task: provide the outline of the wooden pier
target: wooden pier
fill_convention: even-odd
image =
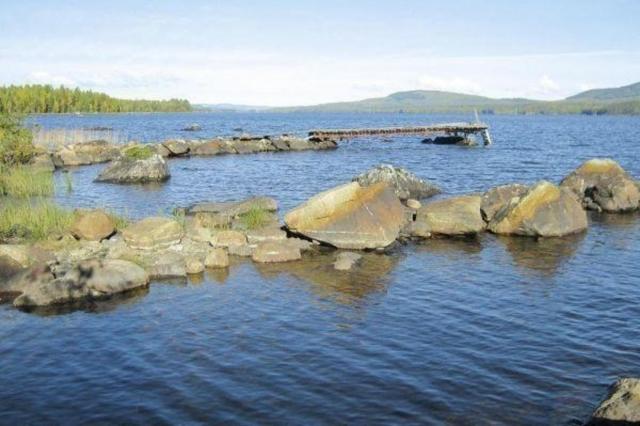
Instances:
[[[377,128],[349,129],[318,129],[309,131],[309,137],[316,138],[328,138],[343,139],[372,136],[416,135],[425,136],[441,135],[450,136],[467,136],[473,134],[480,134],[485,145],[490,145],[492,142],[487,125],[483,123],[445,123],[425,126],[399,127]]]

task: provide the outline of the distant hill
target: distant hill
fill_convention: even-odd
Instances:
[[[498,99],[481,96],[430,90],[422,90],[399,92],[380,98],[372,98],[359,101],[322,104],[311,106],[277,108],[272,110],[283,112],[366,112],[421,113],[467,113],[476,110],[485,114],[636,114],[640,114],[640,83],[619,88],[590,90],[562,100],[554,101],[543,101],[520,98],[506,98]]]
[[[586,91],[570,97],[566,100],[589,100],[612,101],[631,101],[640,99],[640,82],[616,88],[595,89]]]
[[[185,112],[192,111],[192,107],[188,101],[183,99],[157,100],[131,100],[114,98],[106,94],[77,88],[73,89],[64,87],[54,87],[50,85],[26,85],[18,86],[0,86],[0,113],[59,113],[82,112],[102,112],[106,113],[129,112]]]

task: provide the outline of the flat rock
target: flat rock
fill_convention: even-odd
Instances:
[[[206,228],[219,228],[230,227],[234,221],[253,210],[261,210],[267,213],[273,213],[277,211],[278,207],[276,199],[267,197],[253,197],[240,201],[222,202],[214,202],[200,203],[193,205],[186,209],[186,215],[195,217],[198,226]]]
[[[526,192],[523,196],[514,198],[508,206],[499,211],[489,224],[488,229],[495,234],[517,235],[540,237],[556,237],[575,233],[585,230],[588,225],[586,213],[569,189],[559,187],[547,181],[541,181]]]
[[[170,154],[169,156],[183,156],[188,154],[190,150],[189,145],[186,141],[182,140],[167,140],[161,144],[168,150]]]
[[[418,177],[405,169],[386,164],[381,164],[354,178],[353,181],[357,181],[362,186],[369,186],[376,183],[383,182],[393,188],[397,196],[402,200],[406,200],[411,198],[416,199],[428,198],[441,192],[438,187]]]
[[[417,213],[414,228],[414,235],[419,236],[425,236],[431,234],[448,235],[452,236],[476,234],[483,231],[487,225],[482,218],[480,210],[481,200],[481,196],[469,195],[465,195],[432,202],[428,203],[420,208]],[[423,235],[418,235],[420,231]]]
[[[339,248],[350,249],[371,249],[387,247],[395,241],[404,222],[404,209],[394,191],[382,182],[363,188],[357,181],[328,190],[316,195],[300,206],[287,213],[284,221],[290,231]]]
[[[101,210],[91,210],[87,211],[76,211],[74,220],[71,228],[71,232],[76,238],[86,240],[99,241],[109,237],[116,232],[115,224],[112,218],[103,211]]]
[[[519,184],[509,184],[507,185],[502,185],[491,189],[483,194],[481,204],[481,211],[483,219],[487,222],[489,222],[493,219],[497,212],[509,204],[513,198],[523,196],[530,187]]]
[[[52,158],[54,163],[57,167],[87,165],[107,162],[119,158],[120,154],[119,148],[103,140],[91,141],[69,145],[54,153]]]
[[[149,278],[147,274],[140,266],[128,261],[116,259],[105,259],[101,260],[91,260],[82,262],[66,273],[63,277],[48,281],[49,275],[40,275],[44,278],[29,283],[22,289],[21,294],[14,301],[14,306],[19,307],[44,306],[67,303],[82,299],[97,299],[147,286],[149,282]]]
[[[228,248],[234,246],[242,246],[247,244],[247,240],[245,235],[241,232],[233,230],[224,230],[218,232],[214,234],[211,240],[211,245],[215,247],[219,247]]]
[[[183,236],[183,230],[181,225],[176,221],[168,218],[160,217],[150,217],[130,225],[122,231],[122,235],[125,242],[128,246],[135,249],[150,250],[156,250],[166,248],[179,243]]]
[[[252,261],[260,263],[276,263],[292,261],[301,259],[301,253],[299,248],[292,244],[287,243],[287,241],[274,241],[270,242],[265,242],[258,245],[252,255]]]
[[[159,155],[155,154],[148,159],[135,159],[123,158],[115,161],[108,165],[98,176],[95,180],[97,182],[104,182],[122,184],[133,184],[157,182],[162,182],[170,179],[170,173],[167,161]]]
[[[624,212],[637,210],[640,203],[640,192],[636,183],[631,177],[618,163],[611,159],[593,159],[586,162],[562,180],[561,187],[570,189],[579,199],[585,208],[608,212]]]
[[[614,383],[610,388],[608,394],[595,411],[587,425],[592,426],[636,425],[640,423],[640,379],[636,378],[622,378]]]
[[[273,241],[282,241],[287,239],[286,232],[280,229],[276,228],[263,228],[261,229],[250,230],[246,231],[247,240],[249,244],[256,244],[264,242]]]

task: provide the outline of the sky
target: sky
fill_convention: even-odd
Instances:
[[[0,0],[0,84],[48,83],[102,91],[117,97],[154,99],[185,98],[194,103],[227,103],[276,106],[303,105],[377,97],[404,90],[443,90],[497,97],[524,97],[540,99],[559,99],[591,88],[620,86],[640,81],[640,0],[525,1],[487,0],[396,0],[389,2],[380,0],[184,1],[130,1]]]

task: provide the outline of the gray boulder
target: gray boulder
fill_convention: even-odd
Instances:
[[[609,212],[624,212],[638,209],[640,202],[640,193],[637,184],[625,170],[616,162],[610,159],[592,159],[583,164],[560,182],[562,187],[570,189],[579,199],[585,208],[593,210]]]
[[[120,156],[120,151],[118,147],[113,145],[106,141],[102,140],[91,141],[69,145],[54,153],[52,157],[54,163],[56,167],[76,166],[94,164],[107,162],[116,159]]]
[[[170,179],[170,173],[168,165],[165,159],[159,155],[155,154],[147,159],[137,159],[123,158],[113,162],[102,171],[95,180],[97,182],[104,182],[122,184],[133,184],[157,182],[162,182]]]
[[[184,156],[188,154],[190,150],[189,144],[184,140],[167,140],[161,144],[169,151],[169,156]]]
[[[427,237],[434,234],[453,236],[478,234],[486,228],[486,224],[483,220],[480,211],[481,197],[473,195],[468,195],[449,198],[428,203],[420,208],[417,213],[415,222],[412,227],[412,235],[420,237]]]
[[[513,198],[522,196],[527,192],[528,188],[527,186],[519,184],[510,184],[508,185],[502,185],[491,189],[483,194],[481,202],[481,211],[483,219],[487,222],[490,222],[499,211],[510,203]]]
[[[640,424],[640,379],[636,378],[622,378],[614,383],[610,388],[608,394],[595,411],[587,424],[589,426],[622,425],[635,425]]]
[[[50,280],[53,276],[43,272],[38,275],[38,279],[31,281],[23,280],[24,285],[20,290],[21,294],[13,302],[15,307],[26,307],[45,306],[72,302],[83,299],[97,299],[147,286],[149,282],[149,278],[146,272],[139,266],[129,261],[113,259],[83,261],[66,273],[63,277]]]
[[[362,186],[368,186],[380,182],[384,182],[388,185],[393,188],[395,193],[401,200],[414,199],[423,199],[440,193],[440,189],[436,186],[418,177],[405,169],[386,164],[381,164],[354,178],[353,181],[357,181]]]

